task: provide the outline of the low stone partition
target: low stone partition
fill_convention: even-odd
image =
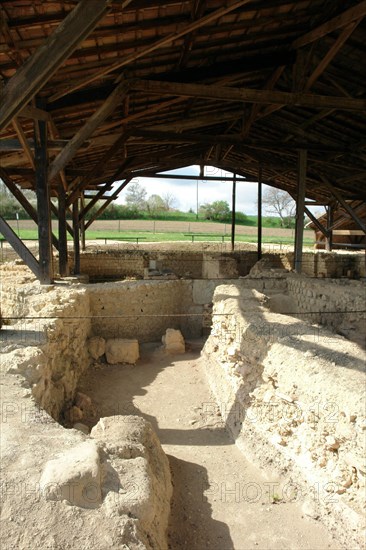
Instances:
[[[218,286],[214,292],[213,327],[202,353],[208,380],[215,397],[223,420],[244,453],[269,472],[273,479],[274,499],[302,503],[306,514],[321,519],[336,531],[339,540],[348,547],[361,548],[363,543],[362,530],[365,526],[363,503],[366,477],[365,450],[365,355],[358,346],[323,329],[320,333],[313,326],[296,318],[270,312],[266,307],[267,297],[255,290],[248,289],[239,282],[235,284]],[[218,414],[215,410],[208,409],[207,414]]]

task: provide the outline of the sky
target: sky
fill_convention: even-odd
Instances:
[[[155,178],[136,177],[133,181],[138,183],[146,189],[148,196],[155,194],[163,196],[167,193],[174,195],[178,202],[176,207],[180,210],[186,212],[191,208],[195,213],[197,201],[196,195],[197,191],[197,180],[175,180],[173,174],[194,175],[199,175],[200,167],[195,165],[170,172],[172,178],[159,180]],[[198,204],[211,203],[217,200],[224,200],[228,202],[231,208],[232,192],[232,182],[199,181],[198,186]],[[236,189],[236,210],[244,213],[248,215],[257,215],[257,209],[256,203],[257,197],[257,182],[237,182]],[[227,176],[232,177],[231,173],[215,167],[205,166],[205,175],[223,177]],[[121,193],[117,201],[119,203],[125,203],[124,198],[128,187]],[[316,209],[317,216],[322,213],[324,209]]]

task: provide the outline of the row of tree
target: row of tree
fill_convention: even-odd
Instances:
[[[146,189],[137,183],[132,183],[127,188],[125,198],[126,204],[122,205],[112,202],[105,210],[99,219],[120,219],[161,218],[168,212],[177,211],[178,201],[174,195],[169,192],[162,196],[155,194],[148,196]],[[263,208],[266,213],[280,217],[282,227],[294,227],[295,203],[289,194],[284,191],[273,188],[267,188],[263,194]],[[16,215],[21,219],[29,219],[28,215],[0,179],[0,214],[6,219],[15,219]],[[230,223],[232,214],[227,201],[220,200],[203,204],[199,207],[199,218],[224,223]],[[236,212],[236,222],[244,224],[249,221],[247,216],[242,212]],[[31,204],[36,207],[35,194],[31,191],[24,191]],[[93,216],[98,210],[101,205],[97,203],[89,212],[89,217]]]

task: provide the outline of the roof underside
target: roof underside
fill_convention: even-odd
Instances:
[[[37,106],[43,109],[37,114],[34,97],[21,107],[0,133],[2,148],[1,166],[12,180],[24,188],[35,188],[34,146],[34,116],[48,119],[49,139],[50,185],[55,194],[60,177],[66,191],[110,189],[114,181],[195,164],[214,165],[256,181],[261,165],[264,182],[296,194],[298,150],[308,149],[307,197],[327,204],[331,198],[329,183],[347,199],[366,199],[366,119],[365,115],[366,49],[366,3],[347,0],[248,0],[240,2],[209,0],[133,0],[129,2],[111,2],[107,12],[52,74],[45,74],[37,91]],[[78,3],[41,0],[1,0],[2,34],[0,45],[0,72],[5,90],[24,65],[56,30]],[[91,132],[90,128],[97,117],[98,123]]]

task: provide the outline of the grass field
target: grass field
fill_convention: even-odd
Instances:
[[[86,240],[106,239],[120,239],[137,236],[144,237],[144,242],[191,241],[190,233],[211,233],[217,235],[213,237],[202,236],[194,240],[221,241],[220,235],[226,235],[225,241],[230,240],[231,225],[205,222],[199,222],[147,220],[98,220],[92,224],[91,228],[86,231]],[[294,244],[294,230],[276,227],[263,227],[263,243],[271,243]],[[257,241],[257,228],[248,226],[236,226],[236,241],[241,242],[247,242],[251,243]],[[19,220],[19,234],[22,239],[37,239],[37,229],[35,223],[29,220]],[[314,243],[314,231],[304,230],[304,244],[310,246]],[[18,225],[16,221],[9,222],[15,232],[18,233]],[[53,222],[53,230],[57,235],[57,223]]]

